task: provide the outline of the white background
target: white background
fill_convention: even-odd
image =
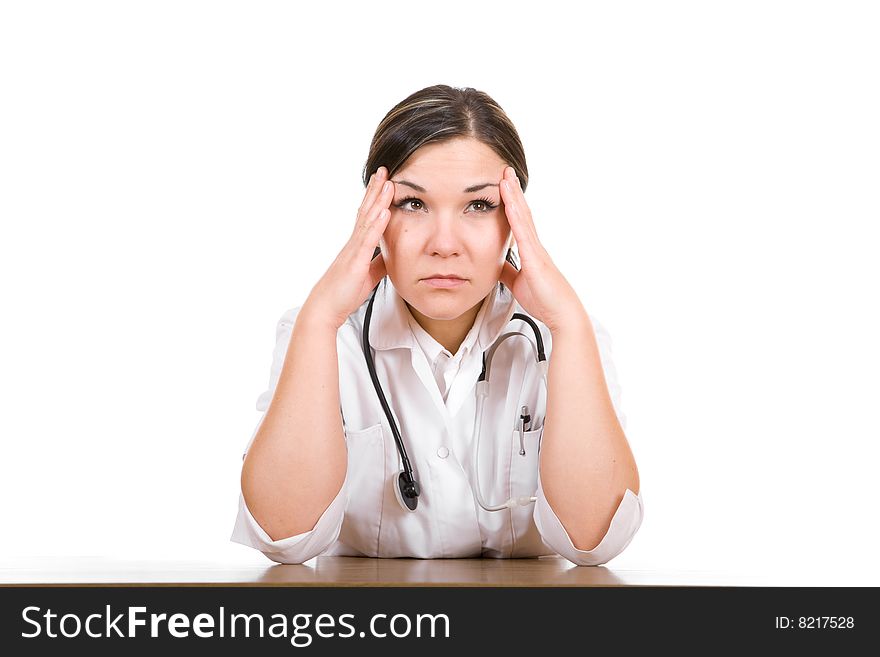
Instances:
[[[0,273],[2,277],[0,557],[93,555],[132,559],[202,559],[233,564],[273,564],[256,551],[229,541],[237,507],[241,454],[259,418],[254,402],[267,386],[277,318],[301,303],[348,238],[364,191],[360,177],[375,126],[395,103],[431,83],[476,87],[494,97],[514,121],[526,147],[531,181],[526,194],[544,247],[613,337],[629,440],[638,461],[646,513],[640,532],[609,569],[766,573],[791,583],[880,584],[878,528],[873,485],[878,452],[880,359],[877,293],[880,154],[880,22],[874,2],[419,3],[153,2],[10,2],[0,5]]]

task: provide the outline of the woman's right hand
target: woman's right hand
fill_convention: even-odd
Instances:
[[[372,290],[387,273],[382,253],[371,259],[389,221],[391,212],[389,207],[394,194],[394,183],[387,179],[387,170],[383,165],[371,176],[361,205],[357,213],[356,225],[350,238],[323,276],[314,286],[301,311],[322,322],[328,322],[335,330],[342,326],[346,320],[364,301]]]

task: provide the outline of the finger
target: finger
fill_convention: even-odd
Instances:
[[[373,253],[390,220],[391,212],[389,207],[394,193],[394,184],[388,180],[388,188],[381,192],[374,205],[370,210],[367,218],[361,226],[359,232],[360,243],[358,249],[368,258],[372,258]]]
[[[540,248],[540,244],[529,209],[524,196],[518,179],[513,168],[508,166],[500,185],[505,211],[516,241],[519,246],[520,253],[524,260]]]
[[[532,215],[519,180],[513,167],[509,167],[508,179],[510,184],[508,189],[511,193],[515,210],[522,222],[524,230],[527,230],[531,234],[533,241],[537,242],[537,234]]]
[[[394,183],[389,180],[381,185],[377,185],[376,195],[372,204],[363,212],[359,213],[358,220],[353,234],[364,236],[369,232],[383,210],[387,210],[384,220],[390,219],[390,212],[389,207],[394,194]]]
[[[363,206],[368,193],[373,189],[373,183],[377,173],[378,169],[369,176],[368,183],[365,189],[364,193],[364,197],[361,205]]]
[[[387,171],[384,166],[379,166],[377,171],[372,174],[366,190],[364,198],[361,205],[358,210],[358,220],[374,203],[381,190],[381,186],[384,181]]]
[[[505,213],[517,244],[522,245],[526,243],[528,238],[524,231],[524,227],[521,214],[518,207],[518,201],[514,188],[517,184],[513,167],[507,167],[499,186]]]
[[[368,200],[374,188],[374,184],[376,176],[375,171],[370,177],[365,192],[362,202],[358,209],[357,213],[358,217],[368,206]]]

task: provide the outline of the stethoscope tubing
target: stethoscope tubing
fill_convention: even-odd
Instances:
[[[517,332],[508,332],[499,337],[489,350],[485,359],[486,367],[486,380],[480,379],[476,385],[477,404],[473,434],[475,438],[475,446],[474,465],[476,497],[480,506],[487,511],[497,511],[518,506],[525,506],[538,500],[533,496],[526,496],[512,497],[503,503],[495,505],[490,504],[483,499],[479,476],[479,456],[482,422],[483,404],[489,393],[489,383],[488,379],[489,369],[496,350],[507,339],[513,337],[522,337],[532,346],[536,353],[536,358],[542,371],[542,379],[546,384],[546,360],[541,360],[536,345],[524,334]],[[525,431],[525,421],[521,419],[517,427],[520,435],[521,455],[525,455],[523,444],[523,435]],[[529,322],[537,331],[537,326],[530,321]]]
[[[476,495],[478,503],[487,511],[497,511],[516,506],[524,506],[537,500],[534,496],[527,496],[512,498],[499,505],[489,505],[483,500],[479,482],[479,449],[482,419],[483,403],[488,394],[488,383],[492,358],[499,345],[509,337],[519,336],[524,338],[532,344],[545,386],[547,382],[548,363],[546,358],[542,336],[536,322],[530,317],[522,313],[514,313],[510,321],[520,319],[529,324],[535,333],[536,343],[520,332],[510,332],[503,335],[483,354],[483,368],[476,385],[477,395],[477,405],[474,428],[475,442],[475,455]],[[365,314],[362,336],[362,346],[369,373],[384,413],[391,429],[401,461],[402,469],[395,484],[395,493],[402,505],[411,512],[416,510],[420,493],[420,486],[416,480],[398,427],[376,373],[372,350],[369,344],[369,332],[374,300],[381,280],[373,289]],[[519,426],[521,447],[523,441],[524,421]]]

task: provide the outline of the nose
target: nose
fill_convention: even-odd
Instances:
[[[427,250],[429,254],[447,257],[460,254],[462,250],[462,240],[456,214],[450,212],[438,214],[432,219],[429,237],[428,236]]]

